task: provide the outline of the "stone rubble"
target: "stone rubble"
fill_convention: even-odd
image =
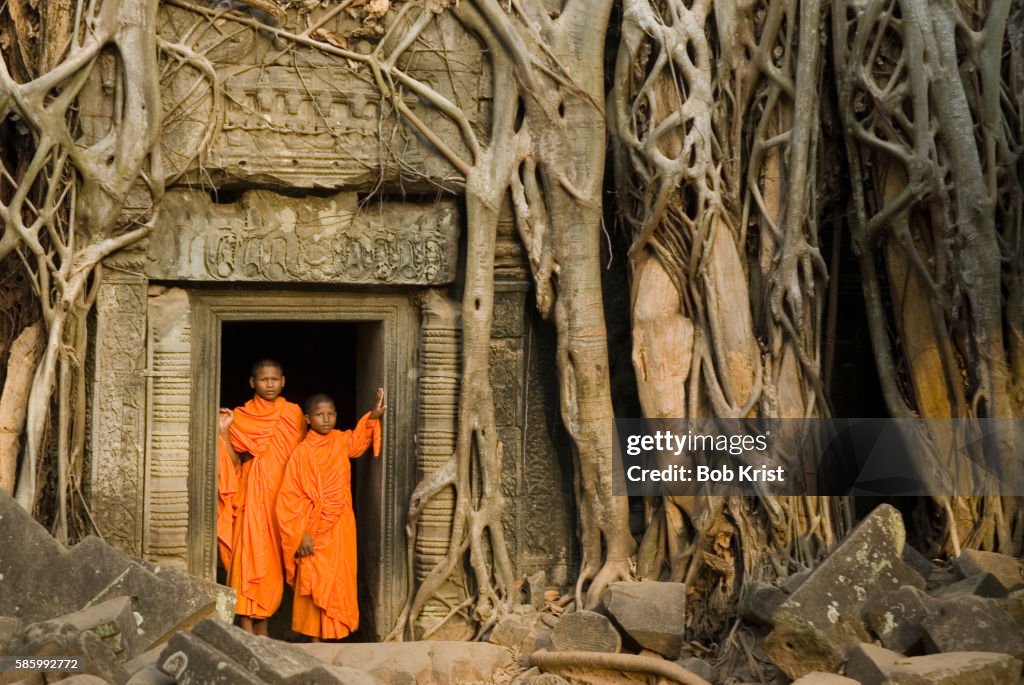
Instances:
[[[687,586],[650,580],[611,583],[595,611],[575,610],[575,602],[549,587],[543,571],[522,579],[522,601],[485,633],[486,642],[445,642],[293,644],[250,635],[230,624],[231,590],[181,573],[133,559],[92,537],[69,549],[58,544],[5,495],[0,494],[0,654],[82,656],[86,673],[31,675],[0,673],[0,684],[131,685],[215,684],[280,685],[566,685],[655,682],[653,676],[587,661],[588,653],[684,669],[690,682],[743,684],[759,677],[720,660],[686,638]],[[775,685],[838,685],[854,683],[897,685],[1019,685],[1024,655],[1024,585],[1018,560],[1005,555],[967,550],[951,563],[932,562],[906,544],[902,516],[893,508],[882,504],[816,565],[771,582],[749,580],[736,607],[759,659],[767,658],[779,674],[763,682]],[[563,655],[560,665],[538,654]]]

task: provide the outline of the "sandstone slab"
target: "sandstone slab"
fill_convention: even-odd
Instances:
[[[233,685],[247,682],[251,685],[266,685],[265,681],[261,680],[230,658],[190,633],[179,632],[170,638],[159,660],[159,669],[181,685]]]
[[[4,591],[0,595],[0,615],[12,617],[29,624],[50,620],[120,597],[134,597],[139,649],[144,649],[164,641],[176,631],[190,628],[201,620],[216,615],[230,621],[234,607],[234,595],[230,589],[192,576],[176,569],[161,567],[134,559],[94,537],[89,537],[69,549],[57,542],[5,493],[0,493],[0,575],[4,583]]]
[[[969,595],[944,600],[922,623],[925,643],[929,651],[938,652],[971,651],[1005,653],[1024,660],[1024,637],[1014,620],[1001,610],[995,600]]]
[[[602,600],[608,612],[619,626],[642,647],[654,651],[668,659],[674,660],[679,657],[686,625],[686,587],[683,583],[662,582],[646,580],[639,582],[616,582],[611,584],[604,593]]]
[[[938,589],[932,595],[938,598],[946,598],[961,595],[975,595],[981,597],[1000,599],[1008,596],[1008,590],[995,575],[987,572],[981,572]]]
[[[864,685],[1014,685],[1018,683],[1021,666],[1020,661],[1008,655],[988,652],[958,652],[912,657],[907,657],[871,644],[861,644],[851,649],[846,666],[846,674]]]
[[[513,656],[506,648],[486,643],[434,641],[398,643],[345,643],[297,644],[296,647],[328,664],[358,669],[389,685],[461,685],[469,683],[493,683],[501,681],[505,672],[513,667]]]
[[[1021,560],[1011,556],[992,552],[964,549],[953,564],[963,576],[969,577],[978,573],[992,573],[1007,589],[1013,589],[1019,585],[1024,584],[1024,572]]]

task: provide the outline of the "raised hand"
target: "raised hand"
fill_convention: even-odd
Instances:
[[[220,408],[218,415],[218,427],[221,432],[226,432],[230,427],[234,418],[233,410],[225,408]]]
[[[374,419],[379,419],[383,416],[386,409],[386,405],[384,402],[384,389],[381,387],[377,389],[377,399],[375,407],[370,411],[370,417]]]

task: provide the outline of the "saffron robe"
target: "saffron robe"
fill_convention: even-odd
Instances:
[[[283,558],[287,582],[294,588],[292,628],[300,633],[321,639],[341,639],[358,628],[359,618],[357,591],[357,543],[350,482],[351,470],[349,460],[360,456],[373,444],[375,457],[380,453],[380,421],[366,413],[352,431],[331,430],[326,436],[311,430],[294,452],[287,466],[277,500],[277,513],[280,526]],[[314,554],[300,558],[295,556],[305,534],[309,534],[314,542]]]
[[[218,469],[218,544],[228,575],[228,584],[236,593],[236,613],[258,619],[269,618],[279,607],[283,592],[283,570],[280,557],[280,540],[275,509],[277,494],[287,460],[302,437],[305,426],[304,416],[300,407],[279,396],[272,402],[256,397],[234,411],[234,419],[229,430],[231,443],[237,454],[249,453],[253,458],[235,467],[223,443],[219,440]]]

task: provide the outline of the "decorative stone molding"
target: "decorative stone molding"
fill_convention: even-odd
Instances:
[[[93,371],[90,444],[91,462],[89,485],[92,515],[100,532],[108,542],[133,555],[140,556],[143,548],[143,513],[146,387],[143,371],[145,364],[147,307],[146,278],[108,269],[103,272],[96,299],[96,340]]]

